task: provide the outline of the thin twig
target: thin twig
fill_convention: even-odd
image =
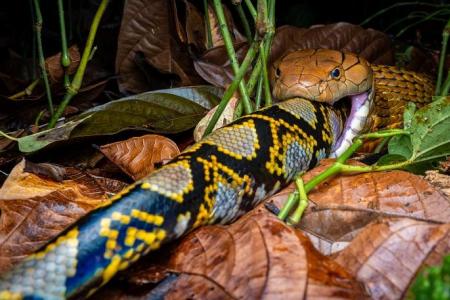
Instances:
[[[58,8],[59,21],[60,25],[61,45],[61,65],[63,66],[64,70],[64,86],[67,88],[70,84],[68,75],[67,70],[71,63],[71,60],[68,51],[66,33],[65,19],[64,10],[63,0],[57,0]]]
[[[35,27],[34,27],[36,34],[37,45],[39,58],[39,63],[41,71],[41,75],[44,82],[48,104],[49,111],[52,116],[54,112],[53,105],[52,96],[49,82],[45,66],[45,59],[43,50],[42,39],[42,30],[43,20],[40,8],[40,4],[39,0],[33,0],[34,4],[34,8],[36,19]]]
[[[449,20],[444,28],[443,32],[442,33],[442,45],[438,69],[438,75],[436,84],[435,95],[447,95],[441,93],[441,87],[444,69],[447,47],[450,31],[450,20]]]
[[[231,64],[235,77],[239,71],[239,65],[235,51],[233,45],[231,35],[228,28],[222,5],[220,0],[213,0],[214,6],[220,29],[228,55],[230,59]],[[250,101],[249,95],[246,88],[245,80],[242,79],[239,83],[239,89],[244,107],[245,114],[249,114],[253,111]]]
[[[59,106],[56,112],[52,117],[48,125],[48,128],[53,128],[60,117],[64,111],[66,107],[72,98],[77,94],[82,83],[88,60],[90,56],[98,27],[104,12],[106,8],[109,3],[109,0],[102,0],[98,8],[93,20],[91,24],[90,31],[87,40],[80,62],[79,66],[73,78],[71,83],[67,89],[63,100]]]

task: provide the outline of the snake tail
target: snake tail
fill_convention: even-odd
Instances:
[[[182,153],[172,161],[142,180],[129,186],[104,205],[93,211],[39,251],[26,259],[0,278],[0,299],[59,299],[88,296],[111,279],[118,271],[123,270],[147,253],[201,225],[213,223],[229,223],[290,182],[297,174],[313,167],[323,158],[327,157],[344,127],[345,109],[299,98],[294,98],[245,116],[211,134]]]

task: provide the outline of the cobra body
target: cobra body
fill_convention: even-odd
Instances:
[[[366,119],[373,101],[372,70],[366,61],[348,53],[343,61],[332,58],[341,52],[331,51],[325,60],[331,70],[324,72],[323,80],[333,84],[342,77],[329,79],[331,72],[337,68],[342,68],[343,76],[354,83],[324,96],[320,92],[315,99],[309,93],[299,92],[298,96],[320,101],[311,101],[301,98],[290,99],[243,117],[211,134],[182,153],[172,161],[142,180],[133,184],[114,197],[110,202],[92,212],[68,229],[56,239],[18,265],[0,279],[0,299],[60,299],[73,297],[88,296],[111,279],[117,272],[126,268],[147,253],[199,226],[212,223],[228,223],[286,185],[299,173],[314,167],[320,159],[345,150],[347,137],[356,131],[349,125],[346,106],[336,100],[347,96],[355,98],[360,108],[350,111],[350,115],[362,122]],[[347,63],[346,58],[359,63],[352,65],[359,71],[354,74],[344,67]],[[320,55],[310,57],[325,63]],[[281,79],[285,74],[278,74]]]

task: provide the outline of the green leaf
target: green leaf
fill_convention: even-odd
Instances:
[[[132,96],[109,102],[103,105],[95,107],[81,114],[78,118],[81,118],[86,115],[90,115],[90,118],[75,129],[71,134],[71,138],[101,135],[108,135],[115,134],[128,129],[138,129],[161,134],[172,134],[182,132],[190,129],[194,127],[206,113],[210,109],[220,101],[220,95],[217,88],[208,86],[200,86],[198,87],[187,87],[155,91],[148,92]]]
[[[28,153],[36,151],[43,148],[52,143],[59,141],[68,139],[72,130],[78,125],[89,118],[89,116],[85,116],[84,118],[74,121],[69,122],[60,127],[39,132],[38,133],[22,137],[17,139],[19,150],[24,153]]]
[[[405,168],[415,173],[422,173],[427,170],[437,168],[439,161],[444,159],[450,155],[450,97],[440,97],[431,103],[414,112],[414,107],[409,105],[404,114],[404,119],[405,129],[409,130],[411,134],[408,136],[397,136],[392,138],[388,145],[388,156],[393,155],[400,156],[413,162]],[[390,158],[381,157],[382,163],[387,162]]]
[[[413,148],[413,158],[415,162],[421,162],[431,160],[442,159],[450,155],[450,97],[442,97],[419,110],[414,115],[414,117],[411,123],[411,141]]]
[[[411,143],[411,140],[409,135],[399,135],[401,136],[396,136],[392,137],[388,144],[388,151],[390,155],[398,155],[404,157],[405,160],[411,158],[413,149],[413,147]]]
[[[406,105],[405,110],[403,115],[403,119],[404,129],[406,130],[410,129],[414,114],[416,111],[416,107],[415,103],[411,102],[410,102]]]
[[[399,163],[404,161],[407,160],[404,156],[396,154],[387,154],[383,156],[377,161],[377,165],[387,165]]]
[[[217,87],[209,86],[194,86],[147,92],[109,102],[86,111],[60,127],[52,129],[22,138],[18,140],[20,152],[33,152],[41,149],[57,141],[62,141],[74,138],[108,135],[115,134],[125,130],[134,129],[163,134],[173,134],[185,131],[194,127],[206,113],[210,109],[219,103],[223,91]]]

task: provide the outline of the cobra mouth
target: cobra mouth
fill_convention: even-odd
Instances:
[[[373,90],[369,89],[368,91],[352,95],[347,96],[335,102],[338,103],[343,103],[349,112],[347,113],[347,117],[341,134],[333,146],[330,157],[337,157],[350,147],[354,138],[361,133],[365,126],[372,104],[373,94]]]

